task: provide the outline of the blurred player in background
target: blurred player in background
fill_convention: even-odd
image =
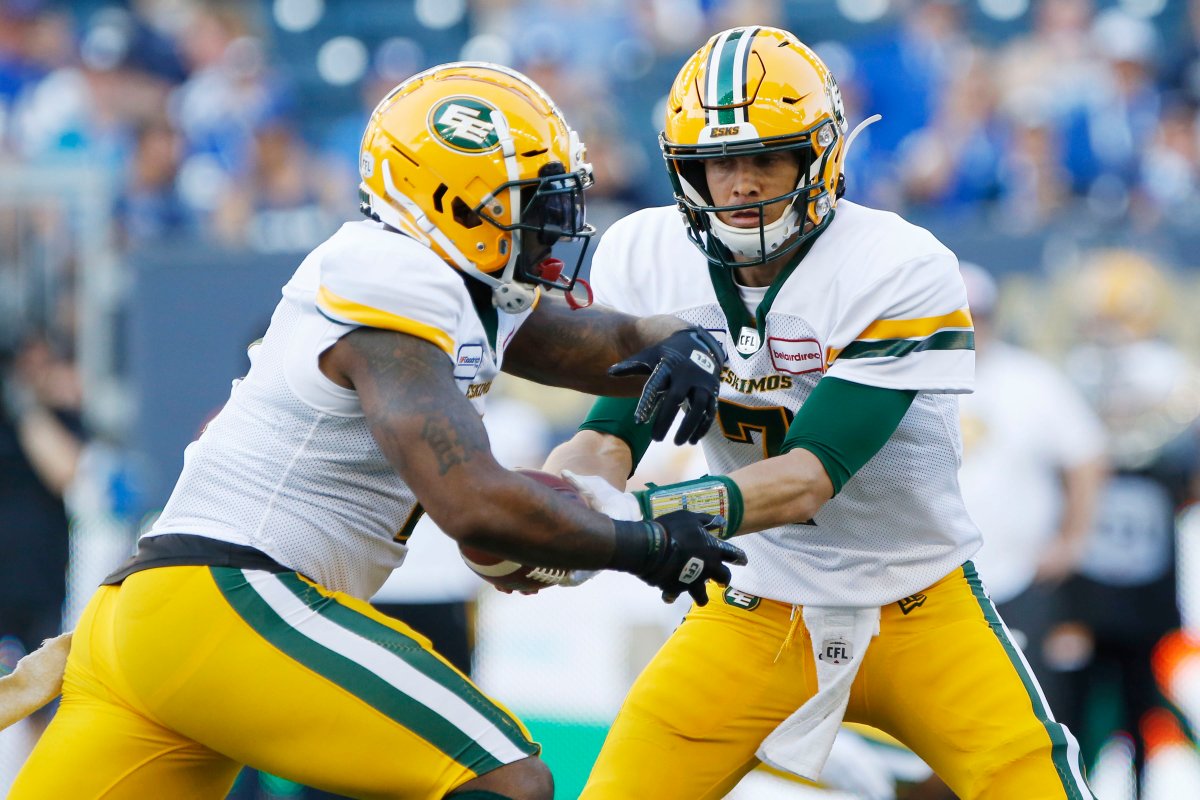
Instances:
[[[1200,382],[1187,357],[1161,334],[1171,303],[1171,286],[1161,268],[1142,254],[1121,250],[1095,252],[1070,288],[1079,310],[1079,344],[1067,354],[1067,371],[1105,424],[1114,473],[1104,486],[1078,574],[1063,587],[1069,603],[1067,622],[1051,639],[1051,648],[1061,650],[1065,667],[1063,693],[1055,706],[1085,741],[1085,757],[1092,760],[1108,735],[1118,728],[1132,735],[1139,771],[1145,757],[1140,728],[1148,711],[1166,705],[1154,681],[1150,659],[1155,642],[1180,623],[1176,592],[1175,556],[1176,512],[1195,497],[1195,480],[1200,471],[1200,428]],[[1109,724],[1086,724],[1103,698],[1115,698]]]
[[[1060,618],[1058,588],[1078,568],[1095,515],[1097,499],[1106,476],[1105,435],[1101,423],[1082,396],[1060,370],[1034,354],[999,339],[993,326],[999,290],[991,276],[978,265],[963,263],[961,267],[975,328],[977,359],[975,392],[960,399],[964,457],[959,479],[968,512],[984,534],[984,544],[974,560],[991,597],[1043,687],[1057,674],[1047,669],[1044,648],[1046,634]]]
[[[506,370],[541,381],[599,393],[642,394],[642,415],[664,429],[683,405],[685,435],[700,437],[711,422],[723,353],[709,334],[669,316],[640,319],[608,311],[572,312],[542,289],[569,289],[583,253],[570,268],[548,257],[559,239],[587,240],[583,193],[591,178],[583,147],[550,99],[524,76],[499,66],[463,63],[436,67],[401,84],[381,102],[367,125],[360,164],[365,221],[348,224],[306,258],[286,287],[247,376],[186,455],[184,470],[166,507],[132,559],[101,585],[76,629],[60,710],[17,780],[10,798],[224,797],[242,764],[345,795],[550,800],[553,782],[525,728],[405,625],[374,610],[367,601],[404,557],[406,538],[424,512],[453,538],[529,564],[630,571],[670,595],[702,595],[707,579],[728,580],[727,562],[744,559],[740,550],[708,533],[722,522],[709,514],[681,512],[654,522],[615,522],[495,463],[479,415],[502,361]]]
[[[565,469],[606,513],[646,519],[678,507],[725,511],[729,520],[723,535],[741,535],[750,559],[727,590],[710,585],[711,603],[692,612],[637,680],[609,733],[583,796],[589,800],[641,797],[690,799],[723,797],[759,760],[807,778],[818,778],[842,718],[879,727],[912,748],[963,798],[1090,797],[1071,732],[1055,721],[970,562],[981,541],[958,492],[958,394],[973,388],[973,334],[956,258],[930,234],[892,215],[842,201],[842,164],[851,139],[836,81],[821,60],[789,32],[748,26],[718,33],[683,66],[669,95],[661,143],[679,206],[641,211],[613,225],[599,247],[591,272],[598,300],[632,313],[675,313],[722,336],[731,354],[718,405],[718,423],[703,442],[712,476],[631,495],[618,492],[644,450],[648,432],[633,423],[633,403],[602,398],[575,438],[552,454],[547,469]]]

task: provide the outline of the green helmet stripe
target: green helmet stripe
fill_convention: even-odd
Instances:
[[[748,94],[748,68],[750,61],[750,52],[753,45],[753,39],[761,29],[757,27],[747,29],[747,33],[742,39],[738,54],[738,63],[740,74],[740,96],[737,102],[743,102],[749,99]],[[748,106],[742,106],[736,110],[735,122],[748,122]]]
[[[746,32],[745,28],[732,30],[721,46],[721,51],[717,59],[716,94],[713,105],[728,106],[739,101],[735,94],[740,89],[744,97],[744,79],[739,87],[734,78],[736,57],[738,49],[738,43]],[[735,111],[731,108],[723,108],[717,112],[717,125],[729,125],[735,123]]]
[[[748,121],[744,104],[747,99],[747,76],[750,50],[755,36],[761,29],[757,27],[736,28],[721,34],[715,43],[709,55],[706,98],[706,104],[709,108],[708,125],[732,125]]]

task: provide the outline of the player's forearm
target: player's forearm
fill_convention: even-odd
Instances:
[[[428,510],[431,517],[449,535],[460,543],[483,549],[512,560],[549,567],[568,567],[584,569],[599,569],[608,566],[612,560],[615,543],[613,520],[557,492],[516,473],[499,469],[487,479],[472,478],[467,491],[471,502],[447,500]]]
[[[737,534],[751,533],[786,524],[808,522],[833,495],[833,486],[820,461],[809,450],[797,449],[788,453],[757,462],[728,474],[742,492],[743,516]]]
[[[18,437],[24,453],[43,484],[55,494],[61,497],[73,481],[82,450],[81,442],[55,416],[52,411],[36,405],[24,413],[17,426]]]
[[[568,388],[592,394],[620,397],[638,396],[644,383],[644,378],[613,378],[606,372],[611,365],[687,326],[681,319],[664,315],[640,318],[600,307],[572,310],[556,298],[544,297],[506,350],[503,366],[504,371],[540,383]]]
[[[602,477],[616,488],[623,490],[626,484],[626,477],[631,473],[633,465],[629,446],[618,437],[596,431],[584,430],[576,433],[573,438],[555,448],[548,457],[543,467],[545,471],[559,474],[565,469],[580,475],[597,475]]]
[[[1059,537],[1066,542],[1082,542],[1087,536],[1092,528],[1099,497],[1108,475],[1108,463],[1102,455],[1063,471],[1062,478],[1064,489],[1064,501],[1059,527]]]

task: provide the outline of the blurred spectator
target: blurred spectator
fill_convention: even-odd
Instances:
[[[1019,115],[1010,119],[1007,151],[1003,154],[999,178],[1003,191],[998,217],[1008,231],[1026,233],[1042,227],[1070,202],[1070,177],[1061,162],[1061,146],[1058,131],[1047,117],[1032,113],[1027,115]]]
[[[268,69],[263,42],[251,34],[247,8],[238,3],[216,3],[197,7],[189,25],[183,31],[180,45],[190,76],[170,97],[171,118],[184,140],[184,158],[179,183],[186,201],[202,214],[216,213],[227,194],[248,178],[255,167],[256,134],[265,124],[277,122],[288,108],[290,97],[277,74]]]
[[[1169,43],[1172,47],[1169,61],[1165,66],[1165,82],[1169,90],[1182,96],[1194,104],[1200,103],[1200,0],[1187,0],[1186,24],[1180,26],[1175,30]]]
[[[1035,4],[1034,26],[1032,31],[1002,44],[999,54],[998,78],[1003,90],[1002,103],[1011,115],[1018,118],[1031,115],[1042,118],[1082,104],[1096,78],[1097,68],[1093,54],[1091,30],[1094,13],[1093,0],[1041,0]]]
[[[242,179],[227,186],[213,215],[213,230],[224,243],[245,246],[258,252],[302,252],[314,247],[331,234],[342,221],[327,208],[336,207],[338,195],[328,193],[331,188],[336,192],[340,187],[330,187],[312,167],[314,159],[291,126],[280,120],[255,131],[250,165]]]
[[[967,510],[984,534],[984,546],[973,559],[992,598],[1043,687],[1055,676],[1047,670],[1044,648],[1045,636],[1059,618],[1057,589],[1078,568],[1095,513],[1098,494],[1106,477],[1105,436],[1099,419],[1063,374],[1038,356],[998,339],[993,324],[999,289],[989,274],[980,267],[966,262],[961,267],[975,329],[977,358],[975,392],[959,397],[964,457],[959,477]]]
[[[36,647],[44,640],[61,632],[68,548],[68,526],[62,498],[73,479],[81,452],[78,378],[71,364],[55,354],[45,340],[33,339],[17,348],[0,371],[4,404],[0,420],[0,516],[4,521],[0,528],[0,637],[14,636],[26,652]]]
[[[122,194],[118,200],[117,214],[124,244],[128,246],[173,235],[194,233],[196,220],[193,211],[184,201],[179,191],[177,181],[180,156],[180,140],[173,128],[161,121],[144,124],[137,132],[135,149],[129,164],[128,172]]]
[[[895,173],[906,169],[902,158],[893,163],[890,154],[898,154],[904,141],[928,126],[937,110],[938,100],[953,76],[967,62],[968,42],[962,27],[962,10],[954,0],[917,0],[905,6],[895,26],[884,35],[872,38],[855,49],[855,92],[862,115],[880,113],[884,119],[872,129],[870,137],[862,142],[856,157],[872,164],[866,172],[872,184],[856,189],[856,197],[867,203],[895,207],[898,199],[893,196]]]
[[[1072,109],[1064,122],[1064,160],[1077,192],[1088,196],[1090,209],[1102,218],[1112,219],[1124,214],[1131,202],[1131,194],[1140,180],[1140,156],[1147,143],[1153,141],[1162,99],[1154,81],[1153,60],[1158,48],[1157,34],[1149,23],[1118,10],[1109,10],[1097,18],[1092,33],[1095,49],[1103,65],[1080,105]]]
[[[987,52],[978,48],[964,49],[961,69],[936,100],[936,112],[930,124],[911,135],[901,146],[898,156],[905,169],[901,176],[906,196],[915,202],[937,205],[947,209],[971,208],[998,198],[1000,194],[1000,162],[1007,145],[1007,138],[996,117],[996,94],[994,84],[994,66]]]
[[[1194,228],[1200,225],[1200,130],[1197,126],[1198,101],[1177,96],[1164,109],[1159,120],[1156,134],[1143,156],[1142,167],[1142,183],[1149,205],[1142,210],[1147,216],[1147,224],[1165,222],[1177,227]]]
[[[1139,770],[1146,753],[1138,736],[1140,722],[1148,710],[1166,705],[1155,684],[1150,661],[1153,645],[1168,631],[1179,625],[1175,575],[1175,514],[1192,497],[1193,483],[1200,465],[1200,440],[1196,423],[1200,402],[1195,372],[1187,357],[1172,343],[1159,337],[1162,320],[1169,312],[1173,290],[1163,271],[1146,257],[1128,250],[1095,253],[1074,285],[1072,293],[1079,309],[1079,344],[1068,355],[1067,370],[1106,425],[1114,473],[1104,488],[1079,573],[1065,585],[1068,623],[1053,634],[1048,645],[1059,665],[1067,668],[1062,696],[1049,698],[1059,719],[1079,732],[1086,760],[1090,762],[1113,729],[1088,726],[1088,709],[1103,697],[1117,698],[1115,727],[1134,736]]]

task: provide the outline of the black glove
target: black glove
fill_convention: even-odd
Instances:
[[[680,331],[612,366],[607,372],[614,377],[649,375],[635,410],[635,422],[644,423],[653,418],[652,438],[658,442],[664,439],[674,419],[676,410],[682,406],[686,413],[673,441],[677,446],[686,442],[694,444],[706,433],[715,418],[722,366],[726,363],[724,350],[714,337],[704,328],[694,326]]]
[[[728,542],[717,539],[710,531],[720,530],[725,522],[720,516],[677,510],[651,521],[641,522],[616,522],[617,536],[617,551],[610,566],[632,572],[651,585],[662,590],[664,602],[672,602],[686,590],[701,607],[707,603],[706,582],[711,579],[725,586],[730,582],[731,573],[727,563],[742,565],[747,563],[746,555],[741,549]]]

